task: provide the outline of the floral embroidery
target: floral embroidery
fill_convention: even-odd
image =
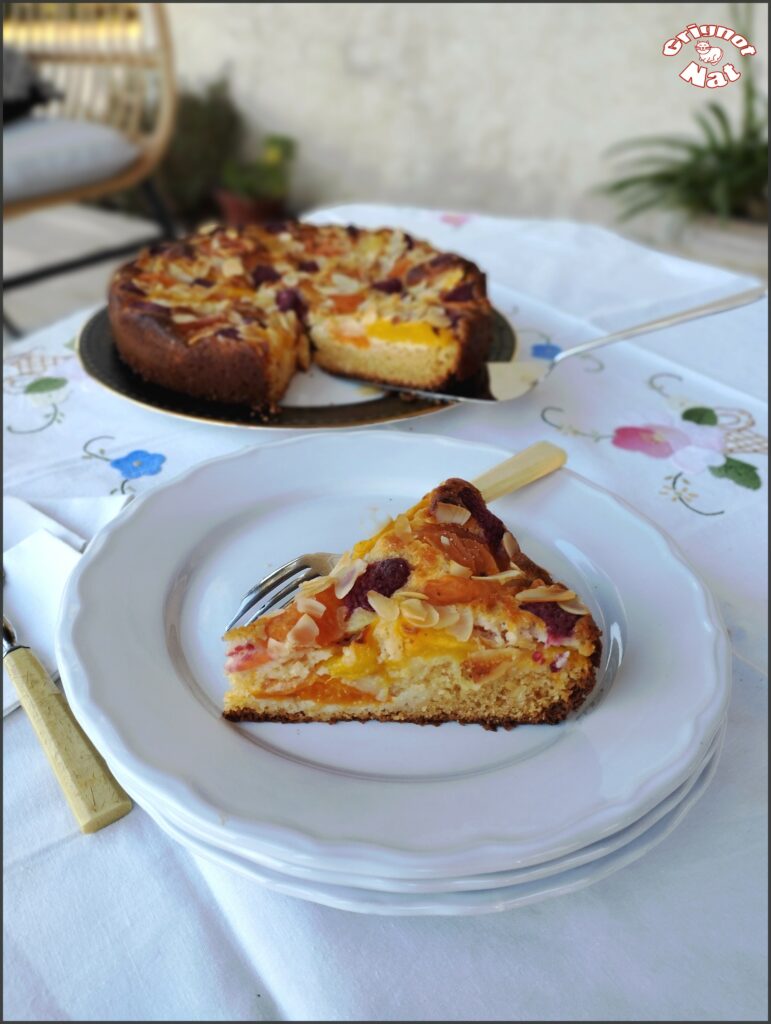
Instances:
[[[461,227],[471,220],[471,216],[467,214],[455,213],[446,212],[440,215],[440,220],[449,225],[457,228]]]
[[[633,426],[616,428],[611,441],[615,446],[626,450],[640,452],[650,457],[663,459],[670,458],[680,469],[696,474],[708,467],[721,465],[724,461],[724,436],[718,428],[690,422],[684,422],[676,426],[669,424],[653,424],[637,427]]]
[[[120,473],[123,478],[119,487],[112,488],[111,493],[134,493],[129,481],[145,476],[151,476],[160,473],[167,457],[159,453],[151,453],[144,450],[133,450],[125,455],[111,460],[102,447],[95,451],[91,446],[98,440],[115,440],[111,435],[100,435],[87,441],[83,446],[84,459],[96,458],[107,462]]]
[[[77,360],[74,354],[61,355],[51,355],[40,349],[34,348],[25,352],[15,353],[4,360],[3,390],[8,394],[26,396],[34,412],[33,426],[15,426],[9,423],[6,428],[11,434],[26,434],[39,432],[63,421],[65,416],[60,407],[68,396],[71,374],[67,377],[51,374],[61,363],[70,363],[68,369],[72,369]]]
[[[555,406],[545,407],[541,412],[542,420],[565,435],[585,437],[595,442],[608,440],[619,449],[639,453],[651,458],[671,461],[680,471],[665,477],[660,494],[671,498],[697,514],[708,516],[723,514],[724,510],[708,511],[695,507],[693,503],[699,498],[688,477],[708,470],[713,477],[750,490],[760,490],[762,482],[758,469],[751,464],[734,457],[735,453],[768,453],[768,441],[754,430],[755,420],[748,412],[742,410],[693,405],[683,398],[670,394],[664,380],[682,380],[677,374],[661,373],[651,376],[647,384],[678,409],[678,416],[663,414],[654,422],[616,427],[611,434],[582,430],[562,421],[563,409]]]
[[[552,360],[562,351],[560,347],[550,342],[531,345],[531,355],[536,358],[547,360]]]
[[[157,475],[161,470],[163,463],[167,460],[164,455],[156,453],[150,453],[143,450],[135,450],[120,458],[111,460],[110,465],[121,473],[125,479],[134,479],[147,475]]]

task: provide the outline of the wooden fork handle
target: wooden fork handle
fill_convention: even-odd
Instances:
[[[548,442],[538,442],[492,468],[472,482],[481,492],[486,502],[493,501],[559,469],[567,460],[567,453],[562,449]]]
[[[81,728],[64,696],[33,652],[27,647],[16,647],[4,656],[4,665],[17,690],[21,703],[35,731],[82,832],[91,834],[129,813],[133,803],[113,777],[105,762]]]

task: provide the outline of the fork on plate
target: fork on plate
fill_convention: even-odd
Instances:
[[[296,593],[301,583],[329,573],[341,557],[340,553],[317,552],[302,554],[282,565],[251,587],[244,596],[236,613],[226,627],[226,632],[237,625],[246,626],[273,608],[288,603]],[[538,442],[498,464],[471,482],[478,488],[487,504],[559,469],[568,459],[564,450],[548,442]]]

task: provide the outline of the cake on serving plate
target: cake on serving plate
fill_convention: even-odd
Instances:
[[[223,714],[231,720],[294,722],[361,720],[397,721],[424,724],[452,721],[508,728],[523,723],[558,722],[582,704],[594,686],[601,648],[599,629],[578,596],[530,560],[472,483],[450,478],[419,503],[344,555],[329,575],[306,582],[290,605],[226,633],[228,689]]]
[[[399,230],[375,230],[286,222],[275,225],[228,228],[211,225],[183,240],[151,246],[117,272],[110,286],[108,310],[116,348],[123,361],[148,381],[195,396],[263,408],[277,405],[297,369],[307,369],[312,358],[330,372],[435,391],[474,376],[484,364],[491,341],[493,316],[482,271],[462,257],[439,251]]]

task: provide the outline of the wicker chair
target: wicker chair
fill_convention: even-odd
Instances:
[[[44,80],[52,84],[61,97],[36,110],[32,119],[26,121],[21,130],[55,150],[54,132],[71,142],[74,156],[78,131],[116,142],[112,163],[124,161],[95,180],[93,166],[83,168],[80,182],[69,166],[69,181],[57,188],[55,171],[50,174],[51,182],[29,184],[28,177],[17,173],[16,188],[4,190],[3,217],[13,217],[53,205],[100,198],[134,186],[141,187],[151,212],[160,225],[162,236],[173,235],[173,222],[153,186],[151,176],[162,157],[171,138],[176,102],[170,37],[163,3],[14,3],[4,5],[4,43],[23,53]],[[136,250],[143,242],[131,246],[107,250],[4,280],[4,290]],[[46,172],[45,161],[34,152],[27,159],[44,179]],[[4,138],[7,162],[17,127],[14,123]]]

